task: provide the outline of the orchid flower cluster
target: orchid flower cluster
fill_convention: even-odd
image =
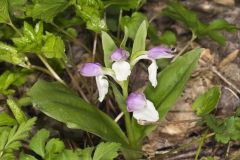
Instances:
[[[135,58],[128,61],[129,56],[129,52],[123,49],[119,48],[117,49],[111,54],[112,68],[107,68],[98,63],[90,62],[92,63],[86,63],[81,67],[80,72],[82,76],[89,77],[95,77],[99,95],[98,101],[102,102],[105,96],[108,92],[109,83],[107,76],[111,77],[119,84],[127,80],[131,73],[132,69],[137,62],[143,59],[151,60],[151,64],[148,68],[149,80],[152,86],[155,87],[157,86],[157,70],[158,68],[156,60],[163,58],[171,58],[174,56],[171,54],[173,50],[168,48],[162,47],[155,47],[143,53]],[[141,121],[154,122],[158,121],[159,117],[158,111],[155,109],[154,105],[150,100],[146,99],[144,93],[134,92],[129,94],[126,100],[127,112],[133,112],[133,117],[139,122]]]

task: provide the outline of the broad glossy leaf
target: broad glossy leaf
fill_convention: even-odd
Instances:
[[[134,57],[134,53],[135,54],[139,51],[144,51],[145,49],[145,42],[147,35],[147,22],[145,21],[143,21],[137,31],[133,44],[132,53],[131,57]]]
[[[192,105],[193,108],[196,112],[198,116],[203,116],[209,114],[217,105],[220,98],[220,96],[221,92],[219,87],[213,87],[203,94],[198,97],[197,98]]]
[[[50,133],[49,131],[45,129],[42,129],[40,130],[34,135],[30,141],[29,146],[29,148],[39,155],[43,158],[45,157],[45,144],[47,140],[49,137]]]
[[[27,66],[25,62],[26,57],[17,51],[16,48],[13,47],[9,45],[5,44],[1,42],[0,43],[0,61],[3,61],[17,65],[25,67]]]
[[[48,58],[62,58],[66,59],[65,50],[65,46],[63,40],[58,36],[56,36],[50,33],[49,32],[46,36],[45,44],[43,45],[42,49],[42,53]]]
[[[113,40],[106,32],[102,31],[102,43],[104,54],[104,62],[106,67],[111,68],[111,56],[112,52],[116,50],[117,48],[117,47],[114,41]]]
[[[39,80],[30,90],[28,94],[32,98],[33,104],[34,102],[36,108],[40,110],[49,116],[55,119],[67,124],[68,127],[81,129],[92,133],[100,137],[105,140],[109,141],[118,142],[125,146],[128,142],[124,134],[118,125],[107,115],[101,111],[97,108],[87,103],[70,90],[62,85],[58,83],[51,83],[41,80]]]
[[[11,126],[17,124],[16,120],[11,117],[6,113],[2,112],[4,113],[0,113],[0,126]]]
[[[191,50],[168,66],[159,74],[157,79],[158,81],[158,85],[154,88],[149,84],[145,91],[146,98],[153,102],[155,106],[159,113],[160,119],[164,118],[170,109],[175,103],[182,92],[186,83],[195,67],[198,61],[201,51],[202,50],[198,48],[198,49]],[[144,136],[149,134],[156,126],[152,125],[148,126],[141,126],[137,124],[136,125],[136,121],[133,121],[134,125],[133,125],[136,131],[135,135],[137,138],[135,139],[139,139],[141,140]]]
[[[117,143],[109,142],[103,143],[103,142],[99,144],[96,149],[93,157],[93,160],[111,160],[117,157],[118,155],[118,153],[117,153],[121,146],[121,144]]]
[[[134,12],[131,17],[127,16],[122,17],[121,24],[121,26],[122,28],[127,27],[128,31],[128,34],[131,39],[134,39],[138,30],[138,29],[142,23],[143,21],[147,21],[147,17],[143,14],[139,12]]]
[[[59,13],[64,11],[70,4],[68,0],[36,0],[34,4],[31,8],[28,9],[27,14],[29,16],[35,19],[40,19],[44,21],[49,23],[53,21],[54,17]]]
[[[8,1],[9,0],[1,0],[0,3],[0,23],[8,23],[10,20],[8,6],[9,8]]]

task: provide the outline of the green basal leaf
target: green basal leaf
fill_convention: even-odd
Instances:
[[[117,48],[117,47],[114,41],[106,32],[102,31],[102,36],[101,34],[102,39],[102,43],[104,54],[104,61],[105,67],[111,68],[111,56],[112,52],[116,50]]]
[[[107,7],[112,6],[117,7],[124,10],[136,9],[143,0],[120,0],[122,1],[116,0],[102,0],[106,8]]]
[[[1,12],[0,17],[0,23],[9,23],[10,21],[9,11],[8,8],[9,10],[8,0],[1,0],[0,3],[0,14]]]
[[[112,160],[118,156],[118,152],[121,146],[121,144],[117,143],[109,142],[105,142],[107,143],[100,143],[97,147],[94,154],[93,159],[94,160]]]
[[[24,113],[20,108],[13,98],[10,96],[9,96],[7,100],[7,103],[13,114],[18,123],[20,124],[27,121],[27,119]]]
[[[124,30],[124,27],[127,27],[128,31],[128,36],[132,39],[134,39],[136,35],[138,29],[142,23],[143,21],[147,21],[147,17],[143,14],[139,12],[134,12],[131,17],[127,16],[122,17],[121,24],[121,26]]]
[[[198,116],[203,116],[209,114],[217,105],[220,98],[220,96],[221,92],[219,87],[214,87],[210,89],[207,92],[202,95],[199,96],[194,102],[192,106],[193,108],[193,110],[195,110]]]
[[[0,43],[0,61],[4,61],[10,63],[24,67],[28,67],[27,66],[25,62],[26,58],[23,54],[19,53],[18,53],[17,49],[9,45],[5,44],[1,42]]]
[[[169,46],[171,45],[175,45],[176,43],[176,37],[175,33],[174,33],[171,31],[167,31],[163,32],[163,33],[160,38],[160,42],[163,44],[165,44]]]
[[[16,124],[17,124],[16,120],[11,117],[6,113],[2,112],[4,113],[0,113],[0,126],[12,126]]]
[[[65,46],[63,40],[58,36],[53,35],[55,34],[47,33],[46,37],[45,38],[45,43],[42,48],[41,52],[43,53],[45,57],[50,58],[62,58],[66,59],[65,50]]]
[[[155,88],[153,87],[149,84],[145,91],[146,98],[153,102],[155,106],[159,113],[160,119],[163,119],[171,108],[175,103],[182,92],[186,83],[195,67],[198,61],[202,49],[197,48],[188,52],[168,66],[159,74],[157,80],[158,80],[158,84]],[[137,140],[141,140],[153,130],[156,126],[152,125],[148,126],[141,126],[136,123],[136,121],[133,121],[133,125],[136,131],[135,136]]]
[[[43,158],[45,157],[45,144],[48,138],[49,138],[49,134],[50,134],[48,130],[44,129],[39,130],[35,135],[34,135],[30,141],[29,146],[29,148],[39,155]]]
[[[148,26],[147,28],[148,25],[146,21],[143,21],[137,31],[133,44],[132,52],[131,57],[132,57],[136,56],[134,55],[137,54],[138,51],[145,51],[145,42],[147,35],[147,30]]]
[[[87,103],[75,94],[70,90],[62,85],[58,83],[51,83],[41,80],[39,80],[30,90],[28,94],[32,98],[33,104],[34,102],[36,108],[40,110],[49,116],[55,119],[67,124],[68,127],[81,129],[92,133],[100,137],[104,140],[116,142],[121,143],[123,146],[128,144],[126,137],[118,125],[107,115],[101,111],[97,108]]]
[[[223,34],[217,31],[213,31],[209,32],[209,35],[208,35],[211,39],[215,41],[221,45],[225,45],[226,39]]]
[[[40,19],[48,23],[51,23],[56,15],[59,13],[64,11],[70,4],[68,0],[35,0],[33,5],[32,6],[28,8],[27,12],[27,16],[29,16],[33,18],[34,19]]]

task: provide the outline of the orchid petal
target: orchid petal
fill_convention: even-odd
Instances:
[[[125,50],[119,48],[117,49],[112,53],[111,58],[112,61],[120,61],[127,60],[128,56],[129,58],[129,53]]]
[[[91,63],[86,63],[81,67],[80,71],[81,75],[85,76],[86,77],[92,77],[102,75],[102,68],[100,64],[99,63],[89,62]]]
[[[127,80],[128,76],[131,74],[130,65],[128,62],[124,61],[116,61],[118,62],[114,62],[112,66],[113,71],[115,72],[116,80],[121,81]]]
[[[106,79],[106,76],[100,75],[101,76],[96,76],[96,82],[99,94],[99,98],[98,99],[101,103],[105,97],[105,96],[108,92],[109,83],[108,82]]]
[[[158,112],[155,108],[152,102],[148,100],[146,101],[146,105],[143,109],[139,110],[133,112],[133,116],[136,120],[140,121],[155,122],[159,120],[159,116]]]
[[[155,60],[154,61],[153,59],[151,64],[148,68],[149,78],[149,80],[154,88],[155,87],[157,86],[157,71],[158,67]]]
[[[146,105],[146,98],[144,94],[142,93],[131,93],[127,98],[126,105],[127,103],[127,110],[128,112],[132,112],[143,109]]]

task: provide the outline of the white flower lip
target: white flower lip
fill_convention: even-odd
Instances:
[[[131,73],[131,68],[129,63],[125,61],[116,61],[118,62],[114,62],[112,66],[112,70],[114,71],[116,78],[116,80],[121,81],[127,80]]]

